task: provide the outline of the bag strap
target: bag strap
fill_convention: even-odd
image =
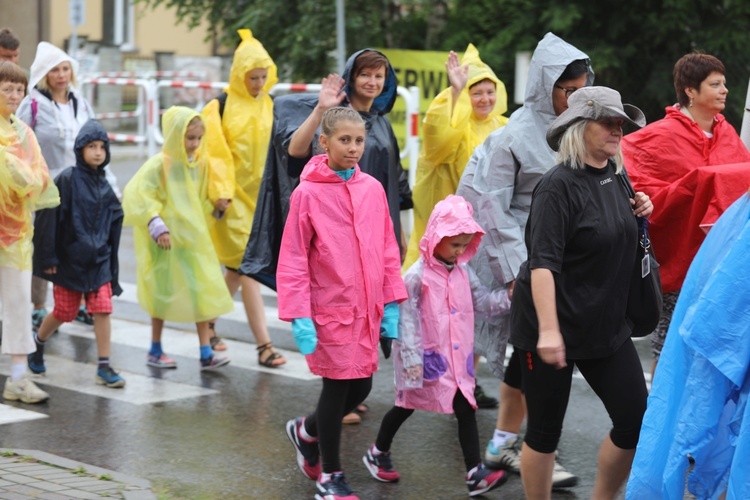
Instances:
[[[35,98],[31,98],[31,122],[30,127],[33,131],[34,130],[36,125],[38,110],[38,102]]]
[[[648,231],[648,227],[650,223],[647,218],[637,216],[636,219],[638,225],[639,235],[639,244],[647,255],[650,251],[651,247],[651,243]],[[635,192],[624,168],[623,168],[620,174],[616,174],[620,182],[624,188],[629,199],[635,198]]]

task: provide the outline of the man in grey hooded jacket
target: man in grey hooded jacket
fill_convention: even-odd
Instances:
[[[548,32],[536,47],[530,64],[523,106],[514,112],[506,126],[494,132],[475,150],[464,171],[457,192],[474,206],[474,217],[486,232],[476,255],[470,262],[483,284],[492,289],[504,287],[512,294],[514,281],[521,264],[527,257],[524,234],[534,188],[544,173],[556,164],[555,154],[546,141],[547,129],[554,119],[567,108],[567,97],[579,88],[593,84],[594,74],[587,55],[553,34]],[[495,432],[487,447],[484,460],[487,464],[520,473],[520,451],[522,440],[518,435],[526,410],[521,388],[520,359],[511,355],[507,371],[504,366],[506,350],[510,334],[510,315],[491,322],[475,320],[475,353],[484,355],[493,374],[502,380],[500,391],[501,404]],[[553,487],[569,487],[577,484],[578,478],[556,462],[553,480]]]

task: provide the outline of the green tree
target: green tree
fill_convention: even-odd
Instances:
[[[725,63],[730,91],[725,115],[738,128],[740,124],[750,70],[750,55],[746,54],[750,39],[746,27],[750,14],[750,2],[743,0],[631,0],[627,2],[604,2],[598,0],[406,0],[346,0],[346,32],[348,53],[368,46],[428,50],[463,50],[470,41],[477,46],[483,58],[496,72],[512,94],[516,51],[531,51],[545,33],[551,31],[590,55],[596,74],[596,83],[619,89],[625,100],[642,108],[650,121],[662,118],[664,107],[676,101],[672,81],[672,66],[681,56],[694,50],[700,50],[717,56]],[[215,37],[229,47],[237,43],[236,28],[249,27],[277,61],[284,79],[294,81],[314,81],[333,69],[336,44],[334,0],[137,0],[153,6],[162,4],[177,11],[178,19],[194,28],[204,19],[213,27]]]

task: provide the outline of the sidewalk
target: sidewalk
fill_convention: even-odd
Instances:
[[[130,500],[154,500],[158,498],[151,488],[151,483],[147,480],[132,477],[116,472],[70,460],[47,453],[33,450],[11,450],[0,448],[0,499],[7,500],[38,499],[52,500],[112,498]]]

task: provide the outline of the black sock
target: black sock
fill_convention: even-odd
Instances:
[[[110,358],[108,357],[99,357],[98,360],[98,369],[102,369],[106,368],[110,366]]]

